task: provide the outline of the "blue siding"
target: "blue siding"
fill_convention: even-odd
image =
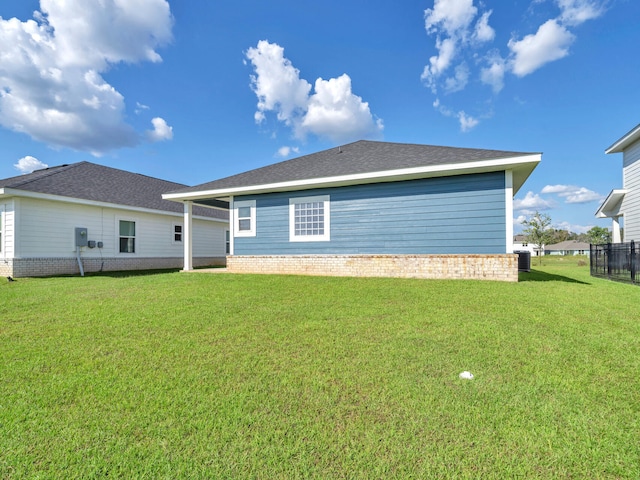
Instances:
[[[486,254],[506,252],[505,185],[505,172],[498,172],[406,181],[237,197],[234,200],[256,199],[256,236],[234,238],[235,255],[320,254]],[[331,242],[289,242],[289,198],[330,194]]]

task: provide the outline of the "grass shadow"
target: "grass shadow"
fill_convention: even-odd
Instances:
[[[575,283],[585,285],[591,285],[591,283],[586,282],[578,280],[574,278],[564,276],[541,271],[532,269],[530,272],[519,272],[519,282],[538,282],[559,281],[569,283]]]

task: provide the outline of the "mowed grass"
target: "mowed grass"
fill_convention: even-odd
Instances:
[[[0,478],[365,478],[640,478],[640,287],[590,278],[588,268],[562,257],[537,265],[517,283],[269,276],[166,272],[150,274],[6,280],[0,279]],[[472,381],[457,377],[465,369],[475,374]]]

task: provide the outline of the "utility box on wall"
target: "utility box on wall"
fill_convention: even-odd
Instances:
[[[88,245],[88,233],[87,228],[77,227],[75,229],[75,246],[78,247],[84,247]]]

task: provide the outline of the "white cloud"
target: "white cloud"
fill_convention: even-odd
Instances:
[[[510,40],[508,46],[513,55],[511,71],[517,76],[522,77],[533,72],[548,63],[563,58],[569,54],[569,47],[576,37],[563,26],[559,24],[557,20],[549,20],[541,25],[536,33],[525,36],[522,40]]]
[[[564,25],[576,26],[588,20],[594,19],[602,15],[605,9],[604,4],[594,0],[556,0],[561,10],[561,14],[560,19]]]
[[[569,185],[547,185],[542,189],[541,193],[546,194],[557,194],[559,197],[564,198],[566,203],[587,203],[595,201],[600,201],[604,199],[604,196],[586,188]]]
[[[527,220],[527,216],[525,215],[519,215],[518,217],[514,218],[514,225],[523,225],[523,223]]]
[[[477,13],[477,9],[473,4],[473,0],[434,0],[434,8],[425,10],[425,25],[427,32],[431,33],[438,32],[442,30],[452,36],[458,34],[458,32],[464,32],[468,29]]]
[[[435,0],[433,9],[425,9],[425,28],[428,34],[436,36],[436,47],[438,54],[430,57],[429,62],[424,68],[421,78],[431,89],[434,94],[438,92],[439,80],[452,65],[462,49],[467,46],[476,47],[483,43],[493,40],[495,36],[495,31],[489,24],[490,11],[482,13],[474,28],[473,23],[479,9],[473,5],[473,0]],[[465,88],[468,78],[468,70],[462,61],[456,67],[455,75],[445,79],[444,89],[446,93],[452,93]]]
[[[476,25],[475,30],[473,36],[474,41],[478,43],[483,43],[488,42],[494,40],[495,36],[495,31],[488,23],[490,15],[492,14],[492,10],[484,13],[478,21]]]
[[[148,130],[146,133],[149,141],[154,142],[169,140],[173,139],[173,128],[167,124],[165,120],[159,117],[157,117],[152,119],[153,130]]]
[[[428,35],[435,38],[435,54],[430,57],[421,74],[421,79],[434,95],[450,95],[465,89],[470,85],[480,83],[490,87],[495,96],[504,88],[506,78],[510,73],[519,78],[530,74],[549,63],[570,55],[570,48],[577,38],[571,29],[584,22],[598,17],[604,13],[608,0],[532,0],[532,5],[541,4],[552,5],[555,15],[549,15],[536,31],[522,36],[513,36],[502,53],[498,48],[490,47],[483,51],[487,44],[496,40],[496,32],[489,22],[493,10],[485,10],[485,3],[480,0],[434,0],[433,7],[425,10],[425,28]],[[459,114],[451,114],[450,110],[440,104],[435,108],[447,116],[465,118]],[[474,118],[484,118],[489,114],[479,112]],[[461,128],[469,124],[461,121]],[[480,82],[473,81],[479,77]]]
[[[245,55],[251,62],[255,71],[255,75],[251,77],[252,87],[258,98],[258,109],[255,117],[257,122],[262,122],[265,118],[265,112],[275,111],[279,120],[289,125],[295,117],[306,109],[311,85],[305,80],[300,78],[298,69],[293,66],[290,60],[284,57],[284,49],[278,45],[270,43],[265,40],[260,40],[256,48],[249,48]]]
[[[444,90],[446,94],[451,93],[462,90],[466,87],[469,79],[469,69],[466,63],[462,63],[455,68],[455,72],[454,76],[446,79],[444,85]]]
[[[520,211],[524,215],[529,215],[533,214],[537,211],[542,211],[551,209],[555,205],[550,201],[542,198],[539,194],[534,194],[531,190],[525,195],[524,199],[514,199],[513,207],[515,211]]]
[[[40,11],[34,12],[34,19],[23,22],[15,18],[5,20],[0,17],[0,51],[2,55],[0,66],[0,125],[11,130],[24,133],[36,140],[58,147],[67,147],[99,154],[112,149],[134,145],[139,142],[139,136],[124,120],[125,103],[121,94],[104,80],[102,74],[112,65],[122,62],[161,61],[157,48],[171,41],[172,18],[167,0],[115,0],[100,2],[41,0]]]
[[[246,52],[246,56],[253,66],[255,73],[251,78],[252,87],[258,98],[257,110],[254,116],[257,123],[264,122],[267,112],[275,112],[278,120],[291,127],[296,137],[302,139],[310,134],[338,141],[352,140],[380,136],[383,129],[382,121],[373,116],[367,103],[352,92],[351,78],[346,74],[327,80],[320,78],[316,80],[313,94],[309,82],[300,78],[300,73],[284,55],[284,49],[278,45],[261,40],[255,48],[251,48]]]
[[[578,233],[578,234],[585,233],[591,229],[594,225],[583,226],[583,225],[572,224],[566,221],[565,221],[554,224],[554,228],[571,232]]]
[[[27,174],[40,169],[48,168],[48,165],[42,162],[36,158],[32,156],[26,156],[18,160],[18,162],[13,166],[23,174]]]
[[[460,123],[461,130],[464,132],[468,131],[478,125],[479,121],[475,118],[466,114],[463,110],[458,113],[458,119]]]
[[[480,77],[482,82],[491,86],[494,93],[498,93],[504,88],[504,77],[507,70],[507,66],[505,60],[496,52],[493,54],[487,57],[487,59],[489,66],[481,69]]]
[[[284,158],[285,158],[292,154],[293,153],[298,154],[299,152],[299,148],[297,147],[284,146],[280,148],[279,147],[277,154],[277,156]]]

